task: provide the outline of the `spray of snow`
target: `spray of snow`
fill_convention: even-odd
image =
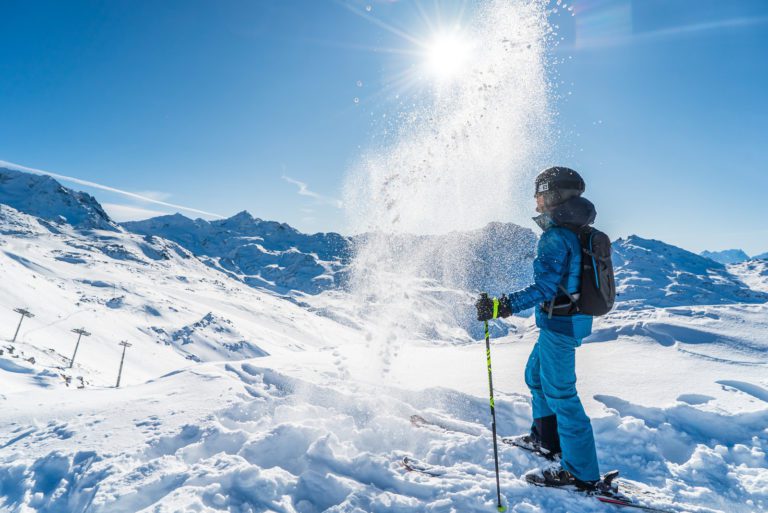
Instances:
[[[526,188],[522,186],[539,167],[539,160],[550,139],[546,49],[550,31],[544,3],[533,1],[491,1],[484,3],[462,31],[474,52],[465,68],[449,81],[436,80],[429,99],[413,109],[397,128],[397,134],[387,146],[367,152],[349,174],[344,197],[353,232],[369,234],[358,239],[351,268],[350,285],[367,309],[373,310],[371,337],[385,360],[403,338],[429,334],[461,326],[470,298],[455,294],[447,301],[425,301],[421,290],[443,287],[466,290],[472,274],[471,250],[458,238],[450,248],[437,247],[444,239],[429,240],[410,234],[441,233],[479,228],[492,221],[509,219],[516,211],[531,208]],[[430,283],[425,277],[436,278],[437,283]],[[436,324],[446,328],[436,331]]]

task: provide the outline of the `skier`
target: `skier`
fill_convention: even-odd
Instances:
[[[497,317],[507,317],[535,306],[535,319],[540,332],[526,365],[525,379],[532,396],[533,423],[529,434],[516,437],[511,443],[546,456],[556,462],[559,456],[560,465],[553,464],[526,476],[530,481],[549,486],[573,485],[582,490],[594,490],[602,488],[592,427],[576,391],[575,350],[592,330],[592,316],[576,312],[573,301],[579,296],[582,251],[579,239],[575,232],[593,223],[596,216],[594,205],[582,196],[586,184],[576,171],[565,167],[552,167],[541,172],[535,179],[536,211],[540,214],[533,219],[543,231],[534,262],[534,283],[526,288],[498,298],[481,297],[476,304],[478,319],[483,321]]]

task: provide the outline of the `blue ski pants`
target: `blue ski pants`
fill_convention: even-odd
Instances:
[[[575,367],[575,351],[582,340],[541,328],[538,340],[534,346],[527,363],[525,371],[525,380],[532,394],[533,419],[555,415],[557,420],[557,430],[562,451],[561,466],[582,481],[594,481],[600,479],[598,464],[592,427],[577,393]]]

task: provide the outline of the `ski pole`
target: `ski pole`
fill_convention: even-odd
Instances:
[[[489,328],[488,320],[484,320],[485,335],[486,351],[488,374],[490,397],[490,408],[492,420],[492,430],[496,480],[497,490],[497,508],[499,512],[503,512],[507,509],[502,504],[500,492],[499,462],[498,455],[496,426],[495,405],[493,391],[491,356]],[[494,311],[498,310],[498,300],[494,299]],[[482,295],[487,297],[487,293]]]

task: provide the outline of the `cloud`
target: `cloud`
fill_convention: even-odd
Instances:
[[[300,195],[310,197],[314,199],[319,203],[329,205],[339,209],[343,207],[343,202],[340,200],[319,194],[309,189],[307,184],[284,175],[283,174],[282,179],[298,187],[297,193]]]
[[[107,203],[102,203],[102,206],[112,219],[118,222],[143,220],[149,218],[171,214],[171,212],[154,210],[123,204]]]
[[[166,202],[161,200],[135,193],[126,191],[84,180],[24,166],[5,161],[0,160],[0,167],[4,167],[21,171],[50,176],[59,180],[118,194],[137,200],[167,207],[173,209],[196,213],[211,217],[220,218],[225,218],[222,215],[184,206]]]

